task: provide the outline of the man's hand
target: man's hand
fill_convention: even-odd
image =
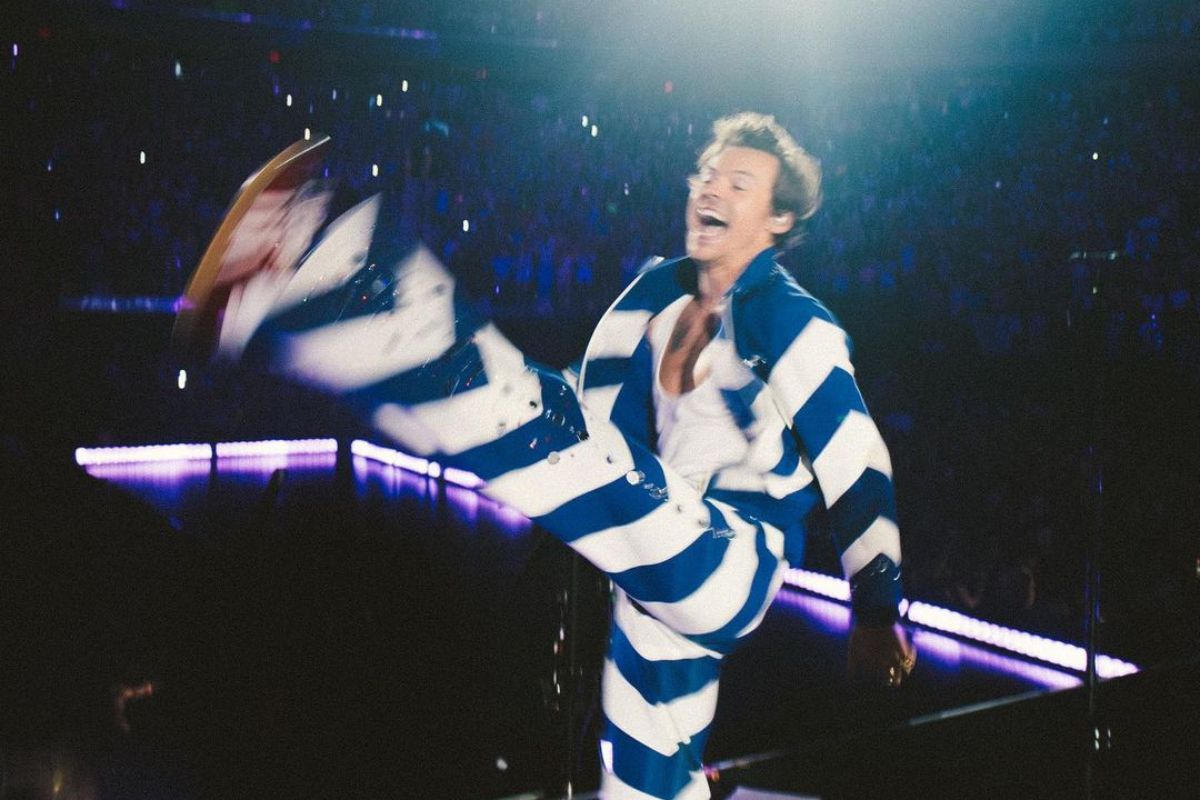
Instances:
[[[855,623],[850,634],[848,648],[848,671],[851,679],[860,679],[873,684],[897,688],[912,670],[916,660],[916,649],[899,623],[888,626],[877,626]]]

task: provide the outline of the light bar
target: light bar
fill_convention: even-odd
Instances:
[[[1083,647],[974,618],[959,612],[914,600],[901,609],[909,621],[929,629],[943,632],[1058,666],[1081,672],[1086,671],[1086,652]],[[785,574],[785,583],[812,593],[847,603],[851,600],[848,581],[834,576],[800,569],[788,569]],[[1139,668],[1134,664],[1106,655],[1098,655],[1096,669],[1101,678],[1117,677],[1138,672]]]
[[[442,472],[442,477],[448,482],[470,489],[478,489],[482,487],[485,482],[473,473],[455,468],[451,467],[445,467]]]
[[[803,589],[812,593],[849,603],[851,596],[849,583],[844,579],[829,575],[796,568],[785,570],[785,583],[792,586]]]
[[[1006,673],[1050,689],[1070,689],[1082,684],[1082,678],[1066,672],[1019,658],[1003,655],[935,632],[919,630],[913,633],[913,641],[918,651],[918,658],[928,658],[952,666],[968,664],[993,672]]]
[[[75,462],[81,466],[193,460],[210,460],[213,454],[212,447],[207,444],[165,444],[161,445],[91,448],[76,448],[75,453]]]
[[[284,456],[297,455],[336,454],[338,447],[336,439],[301,439],[297,440],[271,440],[217,443],[216,454],[217,458],[236,457]]]
[[[352,440],[351,449],[352,454],[427,476],[430,472],[431,462],[425,459],[409,455],[395,449],[387,448],[362,440]]]
[[[976,619],[955,611],[920,602],[912,602],[909,608],[908,619],[930,629],[939,630],[1080,672],[1086,670],[1086,651],[1083,647]],[[1104,655],[1097,655],[1096,672],[1102,679],[1137,673],[1138,667],[1131,663]]]

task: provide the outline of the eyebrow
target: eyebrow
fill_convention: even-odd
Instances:
[[[756,181],[760,180],[759,176],[752,172],[744,169],[736,169],[731,172],[731,174],[738,175],[742,175],[750,178]],[[711,174],[718,175],[722,174],[720,170],[706,166],[701,168],[701,171],[708,170]]]

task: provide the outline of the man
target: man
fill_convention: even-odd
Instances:
[[[758,625],[781,583],[785,566],[802,559],[805,521],[812,512],[825,512],[853,591],[855,626],[849,644],[850,669],[895,687],[912,668],[914,653],[897,621],[900,553],[889,455],[855,385],[846,337],[829,312],[774,262],[776,247],[796,238],[796,226],[819,206],[820,168],[770,116],[742,114],[716,122],[713,141],[700,157],[687,204],[687,257],[648,267],[617,299],[598,325],[572,383],[527,361],[493,326],[473,319],[456,298],[451,278],[426,249],[375,224],[393,215],[372,198],[333,223],[281,290],[276,272],[268,310],[225,325],[238,333],[222,350],[336,394],[404,448],[481,476],[488,494],[519,509],[607,573],[615,585],[611,641],[603,678],[605,798],[708,798],[701,758],[714,713],[721,658]]]

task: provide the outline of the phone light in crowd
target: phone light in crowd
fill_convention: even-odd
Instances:
[[[598,126],[594,124],[591,127],[591,136],[594,138],[598,136]]]
[[[53,213],[54,220],[56,221],[60,221],[61,219],[61,213],[59,209],[55,209]]]
[[[589,124],[589,119],[587,115],[582,115],[581,120],[581,127],[587,128]]]
[[[143,150],[139,152],[139,164],[144,165],[147,163],[147,157],[146,152]]]
[[[469,220],[465,219],[462,222],[462,228],[463,232],[469,232],[470,228],[470,224]]]
[[[379,173],[379,168],[378,164],[372,164],[371,173],[373,177],[378,177]]]
[[[338,98],[338,92],[336,88],[331,90],[331,100],[335,102]]]
[[[48,160],[46,166],[46,171],[48,172],[52,172],[53,170],[53,160]]]
[[[12,46],[12,53],[13,57],[19,57],[19,43],[14,42]]]
[[[405,93],[408,92],[409,85],[407,80],[402,80],[401,87],[401,91]]]
[[[293,98],[291,93],[287,93],[285,100],[286,107],[291,107],[293,103]]]
[[[310,128],[305,128],[303,137],[305,141],[311,140],[311,132]]]
[[[174,68],[173,73],[175,78],[178,79],[182,77],[182,66],[180,61],[176,60],[174,63]]]
[[[375,97],[375,105],[378,107],[382,107],[383,103],[383,98],[381,94],[377,94]]]
[[[1092,155],[1092,160],[1094,161],[1098,160],[1099,156],[1098,152],[1093,152]]]
[[[179,390],[185,390],[187,383],[187,373],[185,369],[180,369],[178,373],[177,380],[177,386]]]

